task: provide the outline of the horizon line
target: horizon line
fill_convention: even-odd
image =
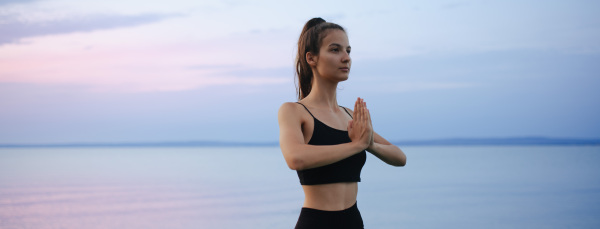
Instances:
[[[600,138],[562,138],[540,137],[500,137],[496,138],[446,138],[419,140],[409,140],[389,141],[395,145],[404,146],[466,146],[483,145],[491,146],[495,145],[499,146],[520,145],[600,145]],[[56,147],[249,147],[278,146],[279,142],[275,141],[238,142],[224,141],[194,140],[192,141],[163,141],[141,142],[82,142],[60,143],[0,143],[0,148],[33,148]]]

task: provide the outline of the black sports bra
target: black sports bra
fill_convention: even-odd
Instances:
[[[297,171],[298,176],[302,185],[312,185],[345,182],[360,182],[360,173],[366,161],[366,152],[363,150],[362,152],[358,153],[334,163],[320,167]],[[302,103],[297,103],[304,107],[314,119],[314,128],[312,136],[308,144],[311,145],[335,145],[352,142],[347,131],[339,130],[328,126],[317,119],[314,116]],[[346,109],[342,107],[348,114],[352,117]]]

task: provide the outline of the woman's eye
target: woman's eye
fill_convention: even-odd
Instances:
[[[333,49],[330,51],[337,52],[340,50],[336,48],[334,49]]]

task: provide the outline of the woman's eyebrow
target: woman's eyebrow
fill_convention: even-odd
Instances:
[[[343,47],[341,44],[335,43],[333,43],[328,46],[332,46]],[[351,48],[351,46],[347,46],[347,48]]]

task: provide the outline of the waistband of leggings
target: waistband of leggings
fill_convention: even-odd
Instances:
[[[302,207],[301,211],[312,212],[317,212],[326,214],[327,213],[335,214],[336,213],[342,213],[354,211],[357,209],[357,202],[355,202],[352,206],[348,208],[343,210],[335,211],[322,210],[318,209]]]

